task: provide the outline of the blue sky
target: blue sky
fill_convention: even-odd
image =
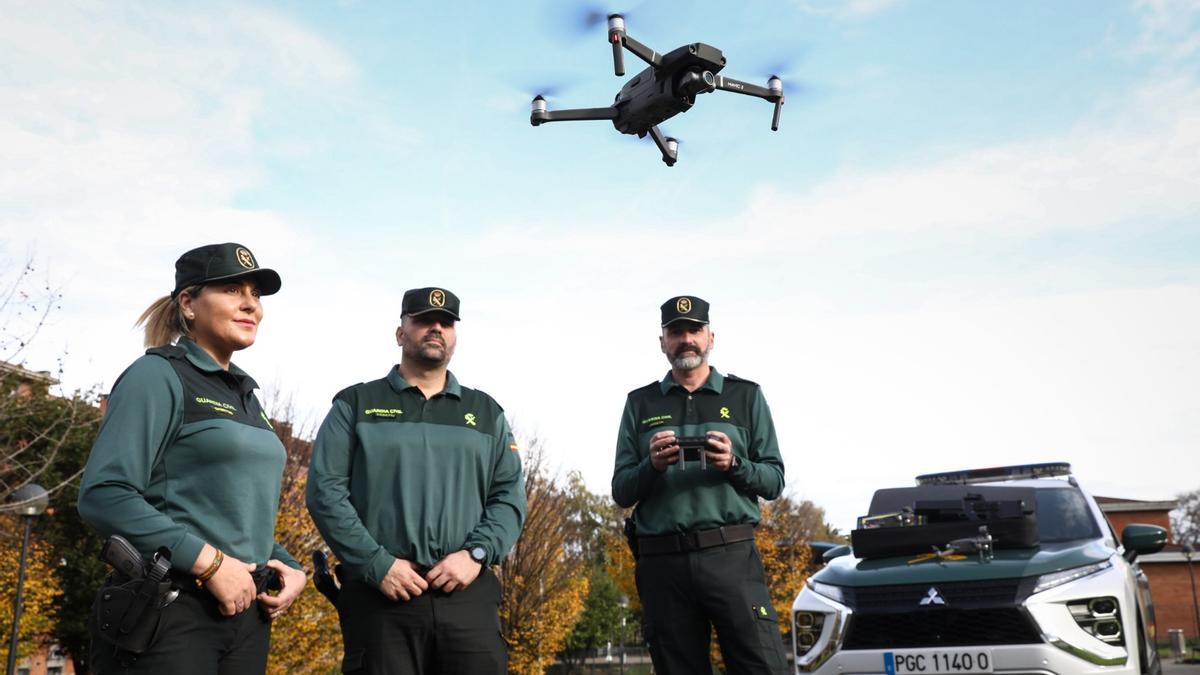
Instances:
[[[605,106],[619,88],[603,28],[571,30],[572,2],[405,5],[363,2],[122,4],[0,2],[0,272],[30,255],[64,296],[63,307],[24,358],[30,367],[51,368],[64,352],[66,387],[108,386],[141,349],[131,323],[148,303],[171,288],[171,263],[185,248],[226,239],[244,243],[284,277],[284,291],[269,300],[259,343],[237,360],[262,382],[291,396],[301,414],[317,422],[338,388],[382,375],[397,356],[390,337],[405,288],[444,284],[464,298],[464,320],[454,369],[464,383],[492,392],[525,431],[541,436],[562,470],[581,470],[594,490],[606,491],[623,393],[660,376],[667,366],[655,343],[658,304],[681,292],[713,302],[717,367],[761,382],[775,412],[792,492],[826,507],[834,524],[847,528],[878,486],[904,484],[919,472],[1012,462],[1068,460],[1094,492],[1154,500],[1199,487],[1200,393],[1200,4],[1197,0],[1031,3],[940,3],[893,0],[629,3],[628,33],[661,52],[698,40],[720,47],[730,63],[722,74],[762,83],[773,64],[787,64],[782,128],[769,131],[771,105],[749,97],[709,94],[663,128],[684,140],[676,167],[665,168],[652,145],[620,136],[605,122],[528,125],[528,99],[540,86],[559,85],[554,108]]]

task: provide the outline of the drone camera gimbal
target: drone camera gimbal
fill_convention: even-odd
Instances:
[[[700,94],[721,90],[761,98],[774,103],[771,130],[778,131],[784,97],[782,79],[772,74],[764,87],[718,75],[727,63],[720,49],[703,43],[692,43],[661,55],[628,35],[622,14],[608,15],[608,38],[613,48],[614,72],[616,76],[624,76],[623,50],[628,50],[649,66],[628,81],[617,94],[612,105],[604,108],[585,108],[550,111],[543,96],[539,95],[532,100],[530,121],[533,126],[555,121],[610,120],[618,131],[643,138],[649,134],[661,153],[663,162],[672,167],[678,158],[678,140],[663,136],[658,127],[662,122],[690,109]]]

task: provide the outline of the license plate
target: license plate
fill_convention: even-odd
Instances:
[[[954,675],[964,673],[993,673],[992,655],[989,650],[965,650],[917,650],[884,653],[884,669],[887,675]]]

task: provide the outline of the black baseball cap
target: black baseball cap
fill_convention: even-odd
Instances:
[[[695,296],[676,296],[666,301],[661,307],[661,313],[662,327],[665,327],[677,321],[689,321],[705,325],[709,323],[709,303]]]
[[[437,287],[427,287],[405,291],[402,302],[402,315],[416,316],[433,312],[441,312],[450,316],[456,321],[461,320],[459,314],[460,302],[458,297],[450,291]]]
[[[203,246],[187,251],[176,261],[175,287],[171,294],[174,298],[180,291],[191,286],[246,277],[252,277],[257,284],[261,295],[272,295],[281,289],[281,278],[274,270],[260,267],[255,256],[246,247],[236,243],[224,243]]]

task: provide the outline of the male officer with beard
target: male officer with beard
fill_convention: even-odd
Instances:
[[[500,406],[488,394],[461,386],[447,368],[456,344],[459,299],[442,288],[420,288],[404,293],[400,326],[395,331],[402,358],[385,378],[349,387],[338,394],[315,439],[307,487],[307,504],[313,519],[346,572],[337,601],[345,645],[343,672],[382,673],[504,674],[506,670],[506,649],[499,632],[498,609],[501,586],[489,566],[500,562],[517,540],[526,510],[521,466],[517,448]]]
[[[707,363],[715,337],[709,325],[708,302],[693,296],[678,296],[662,304],[660,345],[672,368],[663,379],[628,393],[618,439],[612,489],[615,502],[622,507],[636,506],[632,518],[636,539],[636,582],[644,610],[643,629],[656,671],[668,675],[710,672],[709,648],[711,627],[715,627],[728,673],[786,673],[786,660],[776,612],[772,606],[753,532],[760,519],[758,499],[776,499],[784,487],[783,466],[770,412],[758,384],[730,375],[723,375]],[[704,458],[685,461],[679,440],[700,437]]]

